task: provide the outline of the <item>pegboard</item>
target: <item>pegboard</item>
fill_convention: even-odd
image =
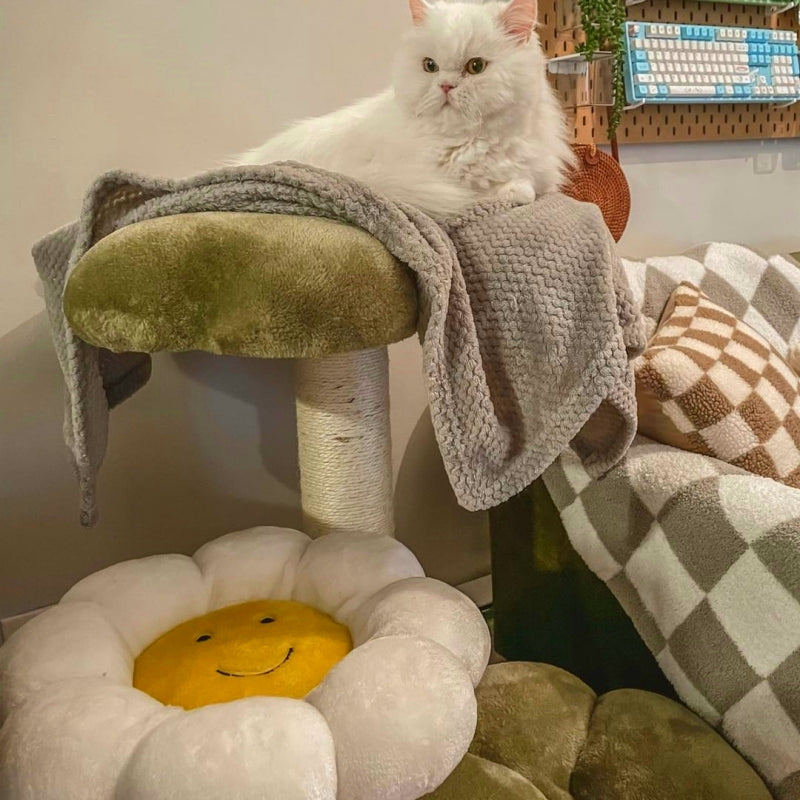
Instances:
[[[620,143],[707,141],[800,137],[800,103],[785,107],[763,103],[741,104],[649,104],[624,112],[616,135]],[[627,7],[627,19],[635,21],[660,21],[683,24],[735,26],[799,31],[797,8],[778,14],[771,13],[770,7],[696,0],[645,0],[638,4]],[[608,98],[586,96],[587,81],[561,76],[549,76],[567,110],[576,143],[607,143],[607,107],[591,104],[598,101],[607,102]],[[576,0],[540,0],[538,33],[548,59],[571,54],[584,37],[579,24]]]

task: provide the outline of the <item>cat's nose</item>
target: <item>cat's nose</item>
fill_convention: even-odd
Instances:
[[[443,83],[442,85],[441,83],[441,88],[445,95],[448,95],[450,91],[454,88],[456,88],[451,84],[447,83]]]

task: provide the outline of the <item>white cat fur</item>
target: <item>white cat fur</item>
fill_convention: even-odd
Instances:
[[[436,217],[457,214],[470,204],[497,197],[517,202],[531,202],[538,195],[559,189],[571,157],[562,110],[546,79],[545,59],[535,30],[536,0],[513,0],[506,2],[470,0],[409,0],[414,24],[404,38],[394,63],[393,88],[332,113],[298,123],[234,161],[241,165],[293,160],[351,176],[392,199],[409,203]],[[473,57],[489,62],[483,74],[471,75],[464,68]],[[422,64],[429,57],[439,66],[438,72],[426,72]],[[443,83],[453,87],[447,94],[442,87]]]

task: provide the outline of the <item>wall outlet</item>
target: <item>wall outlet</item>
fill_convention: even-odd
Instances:
[[[779,156],[778,152],[769,151],[767,152],[760,152],[756,154],[754,162],[754,173],[758,175],[772,174],[775,170],[778,164]]]
[[[800,170],[800,149],[796,148],[786,148],[783,153],[782,160],[783,169],[789,171]]]
[[[30,620],[51,606],[36,609],[6,618],[0,620],[0,643],[6,640],[17,630]]]

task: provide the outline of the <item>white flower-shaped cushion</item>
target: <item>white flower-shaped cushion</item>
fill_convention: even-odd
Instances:
[[[476,726],[475,688],[489,660],[490,636],[480,613],[470,600],[450,587],[424,577],[419,563],[405,547],[390,538],[332,535],[313,542],[300,532],[277,528],[260,528],[224,536],[202,547],[194,556],[157,556],[116,565],[81,580],[57,605],[23,626],[0,650],[0,797],[4,800],[142,800],[160,797],[195,800],[229,797],[257,800],[414,800],[440,785],[466,753]],[[132,687],[134,657],[151,642],[181,622],[225,606],[265,598],[294,600],[315,606],[351,628],[354,648],[304,700],[258,696],[188,711],[165,705]]]

